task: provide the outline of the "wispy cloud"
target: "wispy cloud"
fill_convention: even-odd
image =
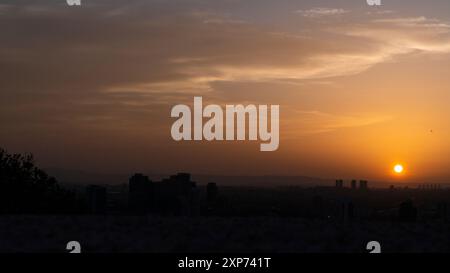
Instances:
[[[285,129],[287,139],[290,136],[294,138],[297,136],[332,132],[337,130],[362,127],[382,123],[391,120],[392,116],[377,114],[368,114],[366,113],[350,115],[328,113],[320,111],[293,111],[292,115],[289,118],[289,122],[286,122],[287,126]]]
[[[112,102],[110,108],[132,106],[133,96],[127,98],[128,105],[119,104],[111,97],[120,94],[133,94],[140,105],[144,99],[153,104],[155,95],[171,94],[166,98],[176,100],[185,95],[212,93],[216,82],[276,82],[327,81],[335,77],[343,77],[357,74],[402,55],[418,51],[427,53],[450,54],[450,36],[448,22],[422,17],[392,17],[388,14],[351,23],[344,21],[335,22],[331,25],[322,24],[327,18],[309,19],[315,16],[331,17],[350,13],[346,10],[319,8],[301,11],[306,17],[310,31],[307,36],[288,32],[284,36],[273,30],[216,13],[207,12],[203,13],[172,6],[145,9],[140,5],[134,6],[130,4],[125,8],[109,5],[94,6],[79,13],[69,13],[66,7],[45,6],[48,12],[36,13],[35,9],[15,7],[2,18],[0,45],[0,82],[4,91],[2,95],[11,99],[23,100],[25,94],[32,91],[35,99],[25,103],[46,104],[50,100],[54,105],[56,99],[60,105],[73,103],[81,98],[85,101],[94,98]],[[333,122],[337,124],[344,120],[350,123],[355,119],[348,118]],[[148,98],[145,94],[155,94]]]
[[[450,53],[450,26],[447,22],[434,19],[429,19],[420,15],[420,17],[388,18],[378,19],[372,20],[369,24],[364,26],[348,27],[344,32],[350,36],[367,38],[371,40],[381,48],[385,53],[386,57],[391,58],[399,54],[404,54],[419,51],[426,53]]]
[[[394,24],[399,26],[410,27],[415,27],[436,28],[450,28],[449,24],[436,19],[430,19],[423,16],[419,16],[419,17],[388,18],[378,19],[373,20],[373,22],[382,23],[389,23]]]
[[[331,16],[342,15],[347,13],[350,11],[340,8],[328,8],[321,7],[317,8],[314,8],[306,10],[298,10],[294,12],[303,15],[301,16],[307,17],[311,17],[313,18],[327,16]]]

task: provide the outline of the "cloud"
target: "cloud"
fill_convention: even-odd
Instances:
[[[437,28],[443,28],[445,29],[450,28],[450,26],[448,23],[442,22],[436,19],[429,19],[423,16],[418,16],[420,17],[415,17],[393,18],[389,18],[377,19],[373,20],[373,22],[382,23],[388,23],[393,24],[398,26],[411,27],[416,27]]]
[[[347,27],[343,32],[350,36],[369,39],[378,44],[381,50],[385,53],[386,59],[390,59],[397,55],[411,53],[415,51],[419,51],[425,53],[441,53],[445,54],[450,53],[450,27],[448,23],[435,19],[431,19],[421,16],[419,17],[391,18],[377,19],[371,21],[371,23],[365,26]]]
[[[314,80],[319,81],[358,74],[367,70],[378,64],[392,60],[398,55],[418,52],[447,54],[450,50],[450,36],[447,22],[423,17],[384,17],[362,20],[357,23],[351,20],[327,23],[326,17],[348,13],[347,10],[318,8],[304,11],[310,32],[306,35],[290,32],[283,32],[213,12],[192,12],[193,8],[181,5],[168,5],[163,1],[150,4],[144,1],[134,1],[125,7],[118,5],[93,5],[88,9],[81,9],[74,12],[63,5],[31,6],[8,6],[9,12],[2,17],[0,44],[0,83],[2,87],[1,104],[4,114],[25,118],[19,109],[30,109],[29,115],[53,121],[56,112],[68,121],[87,116],[91,121],[96,115],[103,121],[105,116],[130,121],[140,111],[147,116],[149,106],[154,105],[158,110],[161,104],[183,101],[194,94],[210,94],[214,92],[214,84],[218,82],[282,82],[291,83]],[[16,110],[8,106],[13,102]]]
[[[320,8],[316,8],[305,10],[300,10],[294,11],[299,14],[300,14],[305,17],[309,17],[313,18],[327,16],[331,16],[342,15],[347,13],[350,11],[340,8],[328,8],[318,7]]]
[[[284,130],[287,138],[292,137],[294,138],[300,135],[307,135],[331,132],[342,129],[354,128],[368,126],[385,122],[391,120],[392,116],[377,114],[357,114],[351,115],[337,114],[333,114],[320,111],[296,111],[294,110],[291,115],[290,120],[285,124],[295,124],[295,127],[289,127],[290,125]],[[298,128],[302,128],[299,133]]]

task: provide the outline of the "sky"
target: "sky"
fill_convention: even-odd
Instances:
[[[165,173],[184,171],[200,174],[257,175],[302,175],[329,178],[351,178],[375,180],[450,182],[450,107],[450,3],[446,0],[418,1],[383,0],[380,7],[368,6],[364,0],[323,1],[259,0],[161,0],[157,1],[127,0],[82,0],[81,7],[70,7],[62,0],[22,1],[0,1],[0,146],[11,152],[33,153],[38,164],[44,167],[112,173],[152,172]],[[260,152],[259,142],[175,142],[169,133],[174,119],[170,117],[170,109],[177,104],[192,104],[194,96],[202,96],[205,104],[245,104],[280,105],[280,146],[276,152]],[[391,168],[398,163],[405,165],[404,175],[394,175]]]

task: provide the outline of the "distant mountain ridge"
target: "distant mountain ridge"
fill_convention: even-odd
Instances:
[[[200,185],[205,185],[210,182],[214,182],[222,186],[237,186],[260,187],[289,186],[301,186],[305,187],[318,186],[334,186],[336,179],[328,178],[322,178],[305,176],[263,175],[219,175],[197,174],[192,174],[192,180],[196,182]],[[51,168],[46,169],[50,176],[53,176],[63,184],[82,185],[96,184],[101,185],[114,185],[127,184],[129,177],[134,173],[124,174],[106,174],[74,170],[70,170]],[[396,187],[417,186],[419,183],[406,183],[400,184],[392,182],[382,181],[369,181],[369,187],[381,187],[385,188],[395,184]],[[155,182],[174,174],[156,174],[149,172],[142,172]],[[350,187],[350,180],[346,179],[344,183],[344,187]]]
[[[269,175],[258,176],[218,175],[192,174],[192,180],[202,185],[212,182],[225,186],[257,186],[261,187],[270,186],[286,186],[291,185],[295,186],[332,185],[333,181],[332,179],[326,179],[303,176],[291,176]],[[95,184],[104,185],[108,184],[112,185],[128,183],[128,180],[132,173],[128,174],[106,174],[73,170],[55,169],[50,168],[46,170],[50,175],[55,177],[59,181],[64,184],[73,184],[82,185]],[[169,176],[173,174],[161,174],[143,173],[149,176],[150,179],[156,181]]]

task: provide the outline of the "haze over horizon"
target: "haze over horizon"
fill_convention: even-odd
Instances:
[[[257,175],[309,176],[323,178],[352,178],[382,181],[415,182],[450,182],[450,107],[450,7],[447,0],[418,1],[384,0],[382,7],[369,7],[365,1],[339,1],[247,0],[211,1],[203,0],[171,1],[118,0],[114,1],[84,0],[81,7],[68,7],[64,1],[1,1],[0,8],[0,87],[0,146],[11,152],[33,153],[39,165],[48,168],[73,169],[99,173],[128,173],[149,171],[168,174],[183,171],[232,176]],[[174,142],[170,136],[170,109],[178,103],[192,104],[194,96],[202,96],[205,104],[255,104],[280,105],[280,147],[276,152],[264,153],[259,151],[259,142]],[[395,164],[403,164],[405,172],[396,176],[392,170]]]

